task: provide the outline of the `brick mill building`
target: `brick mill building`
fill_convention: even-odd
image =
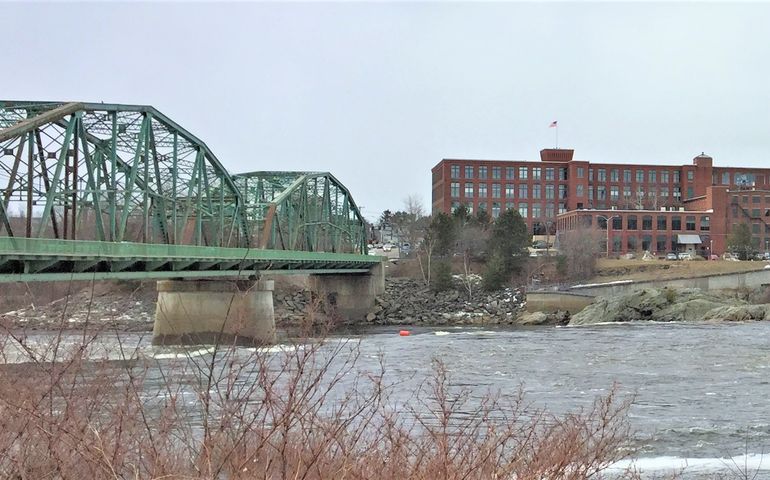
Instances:
[[[432,211],[449,213],[464,203],[473,213],[484,209],[494,218],[507,209],[516,209],[526,221],[533,235],[540,239],[585,227],[605,229],[611,251],[617,254],[644,250],[660,254],[670,251],[692,250],[702,254],[726,252],[727,237],[734,226],[740,223],[749,223],[755,249],[770,252],[770,168],[714,167],[712,158],[704,154],[695,157],[689,166],[594,163],[573,159],[574,150],[546,149],[540,151],[541,161],[515,161],[444,159],[432,168]]]

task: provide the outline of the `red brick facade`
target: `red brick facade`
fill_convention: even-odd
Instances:
[[[698,234],[703,242],[697,248],[703,253],[723,253],[726,247],[726,237],[735,224],[744,222],[750,224],[756,249],[770,252],[770,168],[714,167],[712,158],[704,154],[695,157],[691,166],[602,164],[573,160],[573,150],[541,150],[541,162],[444,159],[432,169],[433,185],[432,210],[436,212],[450,212],[461,204],[466,205],[474,212],[482,208],[495,218],[502,211],[512,208],[520,212],[534,235],[567,231],[589,222],[593,226],[603,227],[602,217],[619,216],[614,220],[616,228],[610,227],[610,248],[617,253],[645,250],[656,252],[677,250],[677,235]]]

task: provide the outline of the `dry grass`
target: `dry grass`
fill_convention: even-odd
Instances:
[[[454,386],[443,363],[434,359],[434,375],[420,386],[408,402],[396,402],[391,396],[395,388],[381,361],[379,370],[362,370],[358,343],[306,339],[279,351],[218,345],[202,356],[185,349],[179,358],[162,360],[144,356],[118,341],[119,361],[95,360],[88,353],[104,332],[86,328],[76,342],[60,332],[38,349],[24,333],[5,329],[0,341],[0,478],[27,479],[112,478],[299,479],[583,479],[597,476],[608,465],[625,457],[629,431],[626,414],[631,400],[617,397],[617,390],[595,401],[594,407],[558,417],[532,407],[521,394],[511,398],[490,392],[479,401],[468,388]],[[7,353],[21,350],[27,362],[8,363]]]
[[[599,259],[597,275],[592,278],[590,282],[603,282],[624,279],[630,279],[638,281],[647,280],[663,280],[681,278],[688,278],[719,274],[744,272],[764,269],[763,268],[767,263],[746,261],[741,262],[720,260],[716,261],[677,261],[655,260],[646,261],[639,259],[628,260],[622,259],[605,259]]]

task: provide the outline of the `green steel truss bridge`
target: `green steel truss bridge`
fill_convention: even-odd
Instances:
[[[151,106],[64,102],[0,101],[0,282],[102,279],[201,278],[258,275],[263,272],[365,273],[381,259],[367,255],[364,219],[347,189],[328,172],[256,172],[231,175],[205,143]]]

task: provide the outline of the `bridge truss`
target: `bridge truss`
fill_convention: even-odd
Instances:
[[[55,279],[56,275],[85,276],[93,274],[95,278],[162,278],[220,276],[245,271],[252,273],[265,269],[365,271],[379,259],[366,259],[365,223],[349,192],[332,174],[321,172],[255,172],[231,176],[205,143],[151,106],[64,102],[0,101],[0,281]]]

